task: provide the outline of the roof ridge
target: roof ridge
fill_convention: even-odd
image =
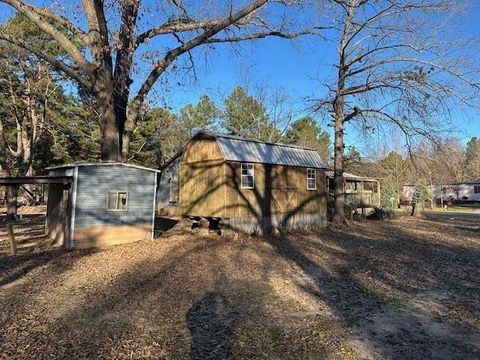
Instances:
[[[259,140],[257,139],[247,138],[236,135],[226,134],[218,132],[215,132],[207,130],[200,130],[193,136],[197,136],[199,134],[205,134],[214,137],[221,137],[236,140],[242,141],[251,142],[261,143],[269,145],[285,147],[289,147],[303,149],[311,151],[318,151],[315,149],[307,146],[292,144],[288,144],[276,142]]]

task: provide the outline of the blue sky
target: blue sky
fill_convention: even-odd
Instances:
[[[218,101],[229,93],[236,85],[263,86],[272,89],[280,89],[287,94],[299,112],[307,107],[306,99],[325,96],[325,90],[318,79],[332,78],[335,73],[333,65],[336,44],[309,36],[293,42],[276,38],[262,39],[248,44],[236,45],[235,52],[229,44],[221,44],[207,54],[201,49],[195,51],[199,65],[197,69],[198,81],[192,81],[190,76],[169,76],[169,84],[157,84],[153,98],[159,95],[165,97],[165,104],[177,110],[189,103],[195,103],[202,94],[207,93]],[[456,113],[454,120],[459,131],[451,135],[461,138],[464,143],[472,136],[480,137],[480,115],[472,111]],[[458,31],[474,38],[480,39],[480,7],[475,6],[462,20]],[[361,146],[361,141],[354,129],[347,129],[347,144]],[[4,6],[0,4],[0,21],[4,22],[11,12]],[[320,125],[325,129],[325,119],[318,118]],[[479,58],[475,57],[471,61],[478,62]],[[175,85],[180,80],[181,86]],[[156,101],[158,105],[164,102]]]

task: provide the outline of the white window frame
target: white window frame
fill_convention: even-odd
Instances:
[[[313,191],[317,190],[317,186],[316,169],[311,168],[307,168],[306,171],[306,186],[308,191]],[[314,188],[313,186],[313,188],[309,186],[309,179],[311,179],[309,176],[309,172],[312,171],[313,171]]]
[[[108,212],[124,212],[128,211],[129,199],[129,192],[125,190],[107,190],[106,208]],[[119,193],[125,193],[126,195],[126,204],[125,209],[118,209],[118,202],[119,196],[118,198]],[[110,195],[111,193],[115,193],[117,196],[116,205],[116,209],[110,209],[109,206],[109,201]]]
[[[253,163],[241,163],[241,169],[240,173],[241,181],[241,188],[244,189],[254,189],[255,185],[255,167]],[[244,185],[243,177],[245,176],[251,176],[252,178],[252,186],[250,186]],[[246,168],[248,173],[248,170],[252,170],[251,171],[251,175],[243,175],[243,171],[245,165],[246,166],[251,166],[251,169]]]

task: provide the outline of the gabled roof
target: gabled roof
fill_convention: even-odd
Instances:
[[[235,136],[205,131],[200,131],[192,138],[205,137],[210,137],[215,138],[226,161],[250,162],[255,163],[274,164],[303,167],[318,168],[323,169],[327,167],[316,150],[307,147],[285,144],[261,141],[252,139],[248,139]]]
[[[150,171],[155,172],[160,172],[160,170],[155,169],[141,166],[139,165],[119,162],[103,161],[101,162],[94,162],[86,163],[88,162],[81,163],[63,164],[65,165],[54,166],[46,168],[46,170],[65,169],[78,167],[99,166],[121,166],[133,168]]]

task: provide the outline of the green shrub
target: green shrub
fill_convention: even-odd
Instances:
[[[399,216],[395,210],[386,208],[380,208],[382,207],[378,208],[375,208],[373,212],[369,217],[369,219],[378,220],[387,220],[385,219],[392,220],[397,219],[400,217]]]

